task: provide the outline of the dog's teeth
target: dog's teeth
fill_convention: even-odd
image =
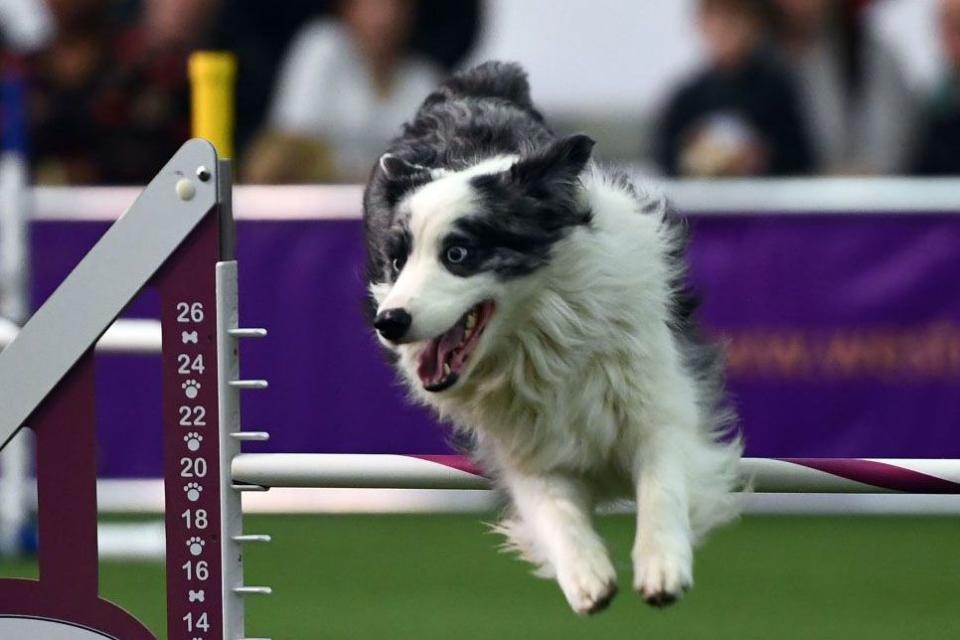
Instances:
[[[451,372],[451,368],[449,364],[450,363],[444,363],[444,374],[448,376]]]
[[[476,316],[472,313],[466,318],[466,326],[467,331],[472,330],[476,323]]]

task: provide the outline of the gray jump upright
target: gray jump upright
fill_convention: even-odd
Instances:
[[[126,611],[99,597],[97,566],[93,349],[96,342],[139,291],[150,284],[160,290],[163,339],[163,408],[165,479],[167,633],[170,640],[238,640],[245,639],[243,597],[249,594],[270,593],[268,588],[243,585],[243,545],[270,540],[267,536],[244,535],[239,492],[250,487],[232,482],[229,469],[244,439],[264,439],[265,433],[241,433],[238,394],[246,388],[262,388],[266,382],[239,380],[238,340],[265,335],[264,330],[242,329],[237,324],[237,267],[233,257],[230,168],[205,140],[189,140],[175,155],[0,354],[0,449],[25,425],[37,432],[39,580],[0,579],[0,638],[47,638],[59,640],[148,640],[156,637]]]

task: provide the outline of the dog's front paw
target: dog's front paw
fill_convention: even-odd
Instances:
[[[614,598],[618,590],[615,570],[605,550],[600,549],[590,553],[584,553],[556,567],[557,580],[572,609],[579,615],[590,615],[604,610]]]
[[[676,602],[692,587],[692,553],[683,551],[671,552],[653,549],[636,551],[634,558],[634,590],[639,593],[648,604],[660,608],[668,606]]]

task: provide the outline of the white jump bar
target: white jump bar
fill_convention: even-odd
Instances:
[[[376,488],[462,489],[489,489],[489,483],[470,462],[459,456],[415,456],[380,454],[241,454],[232,461],[233,482],[266,487]],[[960,494],[960,461],[932,459],[783,459],[747,458],[742,461],[744,475],[752,480],[752,491],[759,493],[871,493]]]
[[[372,488],[444,489],[489,489],[488,479],[476,474],[410,456],[385,454],[318,454],[280,453],[276,454],[241,454],[232,460],[232,471],[234,482],[269,487]]]
[[[159,354],[161,350],[161,326],[159,320],[145,319],[124,319],[115,321],[107,330],[96,344],[96,348],[98,352],[135,354]],[[0,318],[0,349],[6,347],[17,336],[18,328],[15,324]]]
[[[937,213],[956,214],[960,209],[960,180],[954,178],[852,177],[769,179],[660,180],[646,176],[636,168],[626,167],[638,186],[649,191],[666,194],[681,212],[688,214],[778,215],[800,213],[807,215],[846,213],[855,214],[889,212],[908,215]],[[234,215],[239,220],[323,220],[356,219],[361,218],[363,185],[303,185],[281,186],[242,185],[234,187]],[[42,186],[31,189],[34,220],[114,220],[136,197],[140,189],[129,187],[56,187]]]

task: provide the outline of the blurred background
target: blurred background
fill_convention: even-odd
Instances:
[[[453,70],[490,58],[519,60],[531,73],[534,97],[561,131],[587,130],[599,140],[600,157],[672,176],[817,175],[902,175],[951,173],[959,161],[950,150],[960,135],[957,71],[960,66],[960,4],[950,0],[674,0],[670,2],[457,0],[286,0],[280,4],[231,0],[4,0],[0,5],[4,70],[15,68],[28,79],[30,161],[35,181],[41,184],[136,184],[145,182],[189,133],[186,54],[197,47],[234,50],[239,63],[236,139],[242,180],[263,183],[363,181],[378,151],[412,113],[430,87]]]
[[[534,97],[558,132],[586,131],[599,141],[595,155],[671,196],[692,227],[690,279],[706,296],[700,316],[709,334],[726,342],[730,391],[751,456],[960,458],[960,182],[948,179],[960,173],[960,0],[0,0],[0,132],[0,347],[31,315],[191,133],[188,55],[198,49],[231,50],[237,60],[234,170],[242,317],[247,325],[269,327],[271,338],[244,347],[244,373],[271,379],[270,389],[243,398],[247,428],[271,431],[270,443],[244,445],[250,451],[449,453],[446,429],[406,401],[361,318],[363,252],[359,187],[385,145],[438,81],[455,70],[492,58],[520,61],[529,73]],[[246,557],[251,583],[274,585],[276,596],[249,604],[250,635],[296,638],[635,638],[639,633],[696,640],[760,638],[950,638],[960,626],[955,604],[960,582],[956,496],[753,496],[744,521],[718,534],[698,557],[697,589],[668,613],[647,609],[628,590],[632,516],[600,517],[621,571],[622,592],[610,611],[594,621],[575,620],[552,583],[531,579],[526,566],[495,552],[499,539],[484,532],[498,505],[488,492],[277,489],[244,498],[251,531],[273,534],[275,543]],[[164,637],[160,359],[148,350],[97,357],[102,578],[103,592],[131,609]],[[36,575],[29,441],[21,434],[0,458],[0,575]],[[148,289],[123,314],[157,338],[158,296]]]

